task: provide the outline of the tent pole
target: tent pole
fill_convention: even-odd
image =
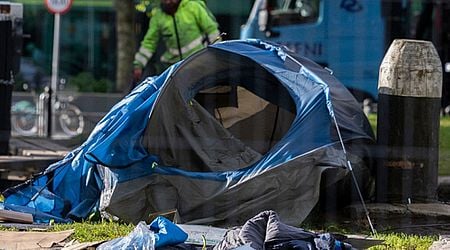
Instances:
[[[360,189],[355,175],[352,168],[351,163],[348,159],[347,151],[346,150],[340,131],[336,118],[333,111],[329,109],[330,115],[333,119],[338,135],[346,160],[347,166],[352,176],[353,181],[356,187],[357,192],[361,201],[367,219],[370,226],[370,228],[373,234],[376,234],[376,230],[373,226],[371,219],[364,200]],[[304,66],[297,60],[293,57],[286,53],[285,55],[296,63],[300,66],[300,68]]]
[[[376,234],[376,230],[373,226],[370,216],[360,189],[355,175],[350,161],[348,158],[347,152],[342,138],[338,124],[334,115],[333,113],[332,115],[333,119],[338,135],[346,160],[347,166],[351,174],[358,194],[364,210],[365,212],[366,217],[370,226],[370,228],[373,234]]]

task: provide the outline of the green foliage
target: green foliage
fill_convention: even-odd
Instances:
[[[443,116],[440,121],[439,142],[439,175],[450,175],[450,116]],[[368,118],[371,125],[375,133],[377,128],[377,114],[370,114]]]
[[[450,116],[446,116],[441,118],[440,127],[440,133],[439,138],[440,136],[439,145],[439,174],[442,175],[450,175]]]
[[[89,242],[96,241],[109,240],[125,236],[133,230],[135,226],[131,224],[125,224],[114,222],[108,222],[104,221],[102,222],[86,222],[82,223],[62,224],[55,224],[52,229],[52,231],[62,231],[67,230],[74,229],[74,233],[71,237],[71,239],[74,239],[80,242]]]
[[[82,92],[111,92],[112,88],[112,82],[108,80],[103,78],[98,80],[94,77],[92,73],[88,72],[82,72],[77,75],[72,77],[69,77],[68,82],[68,87],[71,88],[76,88],[77,91]]]
[[[160,4],[160,1],[158,0],[135,0],[135,7],[137,11],[146,13],[150,16],[151,15],[151,11]]]
[[[402,233],[393,233],[391,234],[378,234],[375,238],[384,240],[383,244],[369,248],[369,250],[401,249],[422,250],[426,250],[431,246],[434,241],[438,240],[438,236],[425,236],[409,235]]]
[[[17,231],[17,229],[9,227],[5,227],[0,225],[0,231]]]
[[[373,131],[376,136],[377,128],[377,115],[372,113],[368,115],[368,119],[371,125]]]

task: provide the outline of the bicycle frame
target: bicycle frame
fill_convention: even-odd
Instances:
[[[50,96],[48,92],[43,92],[38,97],[36,101],[36,105],[30,104],[32,106],[33,112],[29,112],[30,107],[24,112],[21,111],[19,106],[12,120],[12,126],[14,131],[20,135],[27,136],[50,137],[52,136],[49,126],[50,125],[53,131],[56,129],[56,124],[61,129],[64,135],[71,137],[79,135],[83,132],[85,124],[84,122],[84,118],[80,109],[76,105],[72,104],[72,97],[64,98],[66,97],[60,98],[56,97],[55,104],[50,108]],[[33,115],[31,123],[28,116]],[[51,118],[49,112],[51,108]]]

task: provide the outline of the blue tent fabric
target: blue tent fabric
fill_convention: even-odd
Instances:
[[[111,110],[98,124],[90,136],[83,145],[71,152],[62,160],[52,165],[31,183],[27,183],[15,188],[6,191],[5,208],[19,211],[19,207],[25,207],[20,210],[30,212],[30,208],[49,214],[48,218],[40,218],[37,222],[47,222],[55,216],[66,222],[65,218],[85,218],[97,208],[102,185],[102,181],[96,172],[95,164],[109,164],[113,167],[112,161],[120,167],[128,166],[134,163],[140,166],[146,163],[153,163],[153,158],[144,152],[141,147],[132,145],[140,142],[132,139],[142,132],[145,125],[145,121],[158,90],[164,79],[160,77],[158,81],[154,83],[152,78],[148,79],[139,86],[130,94],[117,104]],[[51,193],[56,199],[48,203],[53,209],[41,209],[39,200],[32,199],[37,194],[42,194],[43,191]],[[135,169],[127,169],[126,174],[121,176],[121,180],[130,176],[137,177],[144,174],[151,174],[151,168],[146,167],[146,171],[140,171],[143,167]],[[68,211],[63,211],[57,204],[58,199],[68,202],[67,207]],[[103,151],[102,159],[91,157],[90,151]],[[130,152],[118,157],[115,153],[121,150]],[[53,176],[51,181],[53,190],[49,192],[49,174]],[[105,147],[106,142],[114,149]],[[131,138],[131,140],[120,140],[120,138]],[[28,188],[29,184],[35,188]],[[112,141],[116,140],[115,145]]]
[[[196,180],[207,181],[207,185],[216,185],[214,189],[227,192],[253,178],[270,174],[272,170],[316,152],[335,152],[339,141],[334,130],[333,117],[337,119],[343,130],[344,140],[373,140],[373,135],[363,114],[355,109],[356,104],[336,81],[317,65],[304,58],[296,58],[282,47],[259,40],[229,41],[216,44],[172,66],[161,75],[147,78],[128,95],[113,107],[109,113],[99,122],[87,140],[79,147],[71,152],[62,160],[48,167],[48,169],[32,180],[4,192],[5,199],[4,204],[5,209],[30,212],[36,215],[35,220],[39,222],[47,222],[51,219],[65,222],[72,219],[82,219],[99,210],[102,197],[107,193],[106,186],[112,183],[114,189],[126,184],[147,178],[150,183],[164,183],[164,185],[174,185],[175,179],[184,178],[197,185]],[[201,75],[210,54],[219,58],[222,54],[231,56],[220,67],[244,67],[244,62],[252,62],[257,68],[271,76],[286,89],[291,98],[279,98],[278,105],[289,107],[291,101],[295,106],[295,118],[283,137],[264,154],[252,164],[239,169],[223,171],[190,171],[175,165],[165,165],[160,155],[151,153],[143,142],[149,126],[163,127],[167,124],[151,124],[152,119],[165,115],[176,116],[176,113],[167,113],[162,103],[176,86],[179,87],[179,98],[187,103],[186,110],[192,110],[191,101],[196,92],[196,83],[186,86],[176,77],[184,74],[190,76],[187,82],[196,75]],[[275,97],[263,91],[262,86],[256,84],[251,88],[265,99],[271,100]],[[219,194],[215,193],[205,200],[206,204]],[[336,107],[334,100],[341,101],[343,107]],[[330,92],[330,81],[338,89]],[[104,175],[104,169],[110,171],[111,175]],[[187,218],[202,217],[198,214]],[[178,192],[183,188],[175,187]],[[213,122],[211,126],[219,126]]]

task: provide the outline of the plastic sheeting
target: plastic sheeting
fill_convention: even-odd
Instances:
[[[125,237],[121,237],[101,244],[97,249],[103,250],[110,249],[140,249],[151,250],[163,247],[176,245],[184,242],[189,237],[183,230],[163,216],[158,216],[148,225],[144,222],[139,222],[133,231]]]
[[[133,249],[152,250],[156,249],[155,246],[155,235],[147,226],[144,222],[140,222],[131,233],[124,237],[118,238],[102,244],[96,248],[100,250],[119,249],[124,250],[129,249]]]

